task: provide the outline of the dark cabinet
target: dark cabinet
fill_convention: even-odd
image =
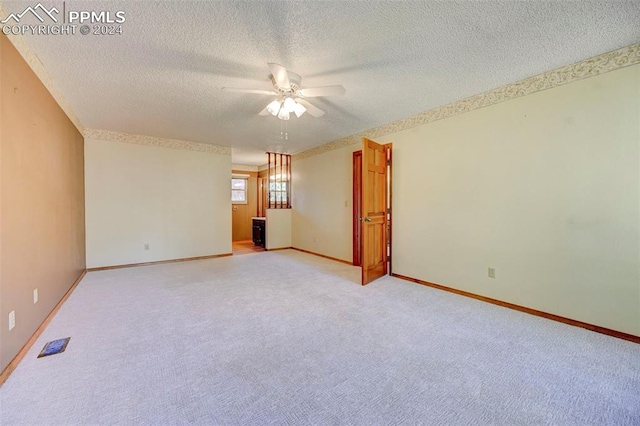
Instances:
[[[259,220],[253,219],[252,234],[253,243],[260,246],[265,247],[265,231],[266,225],[264,220]]]

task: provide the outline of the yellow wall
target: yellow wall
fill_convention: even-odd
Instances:
[[[393,272],[640,336],[640,66],[633,66],[379,138],[379,142],[394,142],[393,207]],[[294,162],[294,246],[349,260],[351,240],[351,205],[344,205],[351,195],[351,152],[359,147],[352,146]],[[305,229],[315,230],[316,243],[310,242]],[[496,268],[496,279],[487,278],[487,267]]]
[[[295,161],[292,165],[292,246],[298,248],[352,262],[352,152],[361,149],[357,144],[312,157]]]
[[[6,37],[0,35],[0,87],[1,99],[0,126],[1,177],[0,181],[1,229],[0,252],[0,371],[6,367],[69,289],[85,268],[84,190],[83,183],[83,137]],[[15,311],[16,327],[8,331],[8,316],[10,311]],[[37,287],[39,295],[39,303],[33,304],[33,291]]]
[[[291,209],[266,209],[266,237],[265,248],[268,250],[283,248],[288,248],[292,246],[291,231]]]
[[[123,142],[85,139],[86,173],[87,268],[139,263],[231,253],[232,224],[231,219],[231,155],[140,145]]]

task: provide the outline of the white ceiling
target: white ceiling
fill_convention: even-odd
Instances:
[[[234,163],[258,165],[265,163],[265,150],[295,153],[509,83],[640,41],[640,1],[342,1],[338,2],[212,1],[66,1],[66,9],[126,11],[126,22],[122,24],[123,35],[25,36],[27,40],[85,127],[231,146]],[[346,96],[310,100],[327,112],[321,119],[307,115],[287,121],[288,141],[280,141],[281,121],[274,117],[257,115],[272,98],[265,96],[222,92],[222,86],[271,90],[267,62],[279,63],[302,76],[302,87],[343,84]],[[6,12],[19,12],[38,1],[3,1]],[[46,6],[57,5],[62,11],[62,1],[41,1]]]

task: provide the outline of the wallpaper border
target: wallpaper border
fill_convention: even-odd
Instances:
[[[640,63],[640,42],[592,58],[559,68],[485,92],[402,119],[358,133],[315,147],[292,156],[293,160],[299,160],[355,144],[360,143],[364,137],[373,139],[471,111],[570,83]]]
[[[232,165],[232,170],[242,171],[253,172],[258,172],[258,166],[253,165],[233,164]]]
[[[104,130],[94,129],[85,129],[84,136],[89,139],[94,139],[108,141],[113,141],[141,145],[184,150],[203,152],[225,155],[231,155],[231,147],[227,147],[204,143],[200,143],[174,139],[168,139],[156,137]]]

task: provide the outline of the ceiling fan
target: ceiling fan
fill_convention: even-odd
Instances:
[[[304,98],[339,95],[343,95],[346,91],[342,85],[329,86],[310,88],[301,88],[301,76],[295,73],[288,71],[281,65],[273,63],[268,63],[271,73],[271,77],[274,90],[260,90],[233,88],[223,87],[222,90],[233,92],[249,93],[263,95],[278,96],[271,102],[258,114],[263,116],[270,114],[284,120],[288,120],[293,112],[298,118],[307,112],[314,117],[320,117],[324,115],[324,111],[318,108]]]

